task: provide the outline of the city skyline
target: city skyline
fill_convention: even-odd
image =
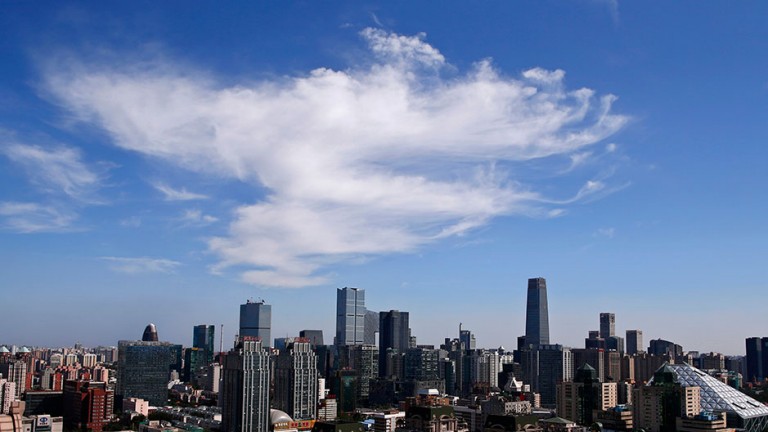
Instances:
[[[476,335],[477,347],[513,347],[525,330],[525,280],[541,276],[547,279],[550,342],[578,348],[603,312],[615,313],[615,335],[641,329],[644,342],[661,338],[692,349],[744,355],[744,338],[764,335],[768,322],[760,301],[768,288],[768,234],[763,224],[768,214],[768,153],[763,115],[768,106],[768,30],[763,23],[768,4],[736,4],[583,2],[541,2],[473,5],[317,4],[244,4],[227,9],[204,3],[180,11],[179,4],[9,3],[0,9],[0,245],[0,290],[18,306],[0,312],[0,343],[40,345],[116,345],[118,340],[138,340],[147,322],[156,324],[160,340],[191,345],[191,327],[203,323],[217,326],[226,351],[238,330],[237,306],[254,297],[273,305],[271,337],[297,336],[302,329],[323,329],[327,344],[335,333],[335,290],[348,285],[365,289],[368,310],[406,310],[417,342],[438,345],[444,337],[455,337],[459,323]]]

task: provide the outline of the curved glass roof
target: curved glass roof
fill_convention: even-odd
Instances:
[[[682,364],[668,364],[661,367],[670,367],[675,374],[676,380],[683,387],[695,386],[700,388],[701,404],[702,411],[720,412],[724,411],[734,413],[744,419],[758,417],[768,416],[768,406],[754,399],[732,387],[698,369],[683,362]],[[647,385],[652,385],[652,378]]]

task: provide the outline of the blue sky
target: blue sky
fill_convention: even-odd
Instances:
[[[436,344],[457,334],[459,322],[476,333],[479,346],[512,346],[523,332],[526,278],[541,276],[548,278],[552,340],[578,348],[603,311],[617,313],[617,330],[642,329],[646,340],[665,337],[693,350],[743,354],[745,337],[766,335],[766,231],[768,171],[768,29],[764,26],[768,6],[758,2],[542,2],[535,2],[313,3],[233,3],[224,8],[213,2],[47,3],[5,2],[0,9],[0,279],[5,306],[0,317],[0,342],[32,345],[107,344],[139,337],[147,322],[156,322],[162,339],[190,344],[193,324],[224,324],[225,347],[236,332],[238,305],[248,298],[263,298],[273,305],[273,335],[280,337],[319,327],[332,340],[336,287],[365,287],[369,309],[408,310],[418,342]]]

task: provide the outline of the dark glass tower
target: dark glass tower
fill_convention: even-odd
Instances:
[[[528,284],[526,314],[526,323],[525,346],[535,345],[534,346],[549,344],[549,333],[548,312],[546,282],[545,278],[533,278],[528,280]]]
[[[390,350],[390,354],[404,354],[407,350],[409,346],[410,335],[409,322],[409,313],[395,310],[380,313],[379,330],[379,372],[380,376],[387,376],[388,350]]]
[[[758,382],[763,381],[768,373],[768,337],[751,337],[746,339],[746,363],[747,375],[745,378],[747,382]]]
[[[205,324],[195,326],[193,332],[193,347],[203,350],[206,364],[213,362],[214,350],[215,326]]]
[[[606,339],[610,337],[615,336],[615,313],[600,313],[600,338]]]
[[[264,304],[264,301],[256,302],[249,301],[247,303],[240,306],[240,325],[239,336],[248,338],[257,337],[261,339],[263,347],[267,348],[271,347],[271,305]]]

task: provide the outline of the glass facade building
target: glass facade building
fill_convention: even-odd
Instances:
[[[240,306],[240,320],[239,337],[246,337],[251,338],[255,337],[260,338],[264,347],[271,347],[271,305],[267,305],[263,301],[257,302],[253,302],[249,300],[247,303]]]
[[[193,330],[193,347],[205,351],[205,361],[209,363],[213,362],[214,351],[215,331],[215,326],[211,325],[196,325]]]
[[[546,281],[544,278],[533,278],[528,280],[528,285],[526,311],[526,323],[525,346],[536,346],[549,344],[549,332],[548,311]]]
[[[365,326],[366,320],[365,293],[365,289],[344,287],[337,290],[337,300],[336,333],[335,344],[338,346],[365,344]]]
[[[152,406],[164,406],[168,398],[168,385],[171,367],[178,361],[177,354],[180,358],[180,346],[165,342],[125,341],[118,342],[118,361],[116,395],[119,399],[132,397],[147,400]]]
[[[768,428],[768,406],[756,400],[698,369],[687,364],[667,364],[662,367],[674,373],[674,381],[684,387],[699,387],[701,410],[715,413],[726,412],[727,427],[748,432],[761,432]],[[647,385],[653,385],[655,377]]]

